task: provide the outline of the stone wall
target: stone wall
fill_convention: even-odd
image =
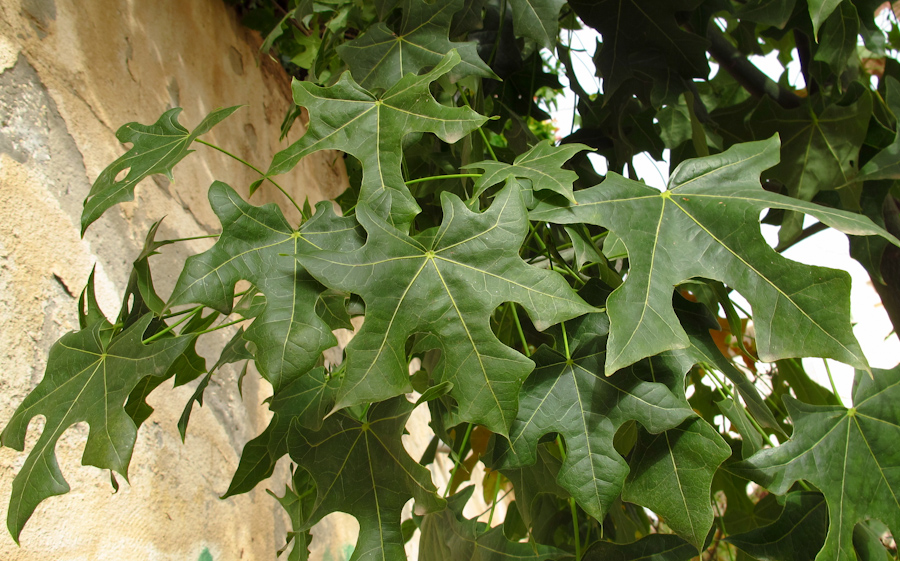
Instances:
[[[157,239],[199,236],[216,232],[220,227],[205,198],[212,179],[221,179],[244,193],[256,174],[233,160],[204,146],[176,167],[173,182],[147,180],[138,187],[135,201],[111,209],[80,238],[79,225],[82,201],[101,170],[127,149],[115,139],[115,129],[127,122],[153,123],[167,107],[184,106],[181,122],[191,129],[214,107],[246,105],[204,138],[264,168],[283,143],[277,142],[280,123],[289,102],[289,81],[277,65],[256,53],[261,39],[243,27],[221,0],[0,0],[0,424],[5,424],[18,404],[42,377],[50,345],[64,333],[77,328],[76,300],[95,264],[100,305],[109,316],[115,316],[131,266],[150,224],[165,216]],[[242,403],[236,387],[237,371],[225,369],[213,379],[202,410],[195,407],[184,447],[174,427],[193,386],[161,390],[149,399],[156,412],[140,430],[127,482],[114,495],[107,473],[80,464],[88,427],[80,423],[65,433],[56,448],[60,466],[73,491],[42,503],[24,529],[19,548],[8,535],[0,538],[0,560],[148,559],[205,560],[272,559],[284,539],[284,520],[276,503],[262,490],[220,501],[245,442],[260,432],[267,422],[267,409],[257,406],[271,390],[252,376],[245,378]],[[304,160],[293,173],[279,181],[301,201],[308,196],[311,203],[337,195],[347,182],[342,160],[333,153],[318,153]],[[167,295],[186,256],[209,248],[209,239],[171,245],[152,262],[158,290]],[[0,448],[0,515],[5,518],[12,480],[26,454]],[[263,189],[253,197],[256,204],[284,201],[280,194]],[[204,352],[212,358],[232,333],[221,331]],[[41,419],[31,423],[26,451],[39,435]],[[297,125],[291,139],[303,133]],[[297,217],[282,203],[290,219]]]

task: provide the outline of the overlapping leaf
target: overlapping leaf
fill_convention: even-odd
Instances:
[[[900,179],[900,126],[898,126],[894,141],[867,162],[860,171],[858,179],[868,181],[882,179]],[[886,101],[895,117],[900,115],[900,82],[889,75],[886,79]]]
[[[381,97],[376,97],[358,85],[348,73],[343,74],[337,84],[324,89],[309,82],[293,82],[294,102],[310,111],[309,127],[301,139],[275,155],[268,174],[281,174],[293,168],[302,157],[319,150],[332,149],[341,150],[358,158],[363,168],[360,202],[368,202],[385,191],[391,194],[392,214],[395,225],[407,224],[418,211],[418,206],[406,187],[401,173],[402,141],[407,134],[415,132],[431,132],[449,144],[455,142],[484,123],[486,119],[470,109],[441,106],[431,95],[428,88],[432,82],[450,71],[461,60],[456,51],[451,51],[428,73],[420,76],[407,75],[397,81]]]
[[[6,526],[17,541],[24,525],[38,504],[49,497],[66,493],[69,489],[58,466],[55,449],[58,439],[72,425],[78,422],[88,422],[90,430],[82,460],[84,464],[112,470],[126,476],[137,433],[136,425],[123,408],[126,399],[134,387],[146,376],[163,376],[174,360],[186,349],[193,337],[163,338],[150,344],[142,344],[142,338],[153,316],[148,314],[111,339],[101,335],[101,331],[109,327],[105,322],[97,322],[80,331],[68,333],[55,343],[51,349],[44,378],[19,406],[0,436],[3,445],[23,451],[28,423],[37,415],[45,416],[46,422],[40,437],[13,482]]]
[[[490,209],[482,213],[471,212],[454,194],[442,193],[443,222],[441,226],[411,238],[384,221],[363,205],[357,208],[357,218],[368,234],[366,245],[352,253],[304,252],[297,257],[310,273],[329,287],[356,292],[367,302],[365,322],[347,348],[348,361],[336,408],[387,398],[411,391],[405,346],[410,335],[430,331],[442,344],[443,381],[453,382],[451,394],[459,405],[459,419],[484,425],[493,432],[505,435],[515,416],[520,385],[534,363],[500,342],[490,329],[489,317],[497,306],[507,301],[519,302],[540,329],[594,309],[583,302],[558,274],[526,265],[517,254],[529,226],[519,185],[514,181],[498,193]],[[370,279],[391,279],[387,282],[373,283]]]
[[[573,350],[571,360],[547,347],[541,347],[532,358],[536,364],[535,370],[526,381],[520,394],[518,415],[510,431],[510,442],[498,441],[495,450],[499,457],[495,464],[500,468],[513,468],[534,464],[538,440],[547,433],[559,433],[565,440],[567,454],[559,473],[558,483],[574,497],[585,511],[598,520],[603,520],[610,506],[621,492],[629,467],[612,445],[616,432],[626,421],[636,420],[653,433],[673,428],[694,414],[683,397],[671,392],[667,385],[683,384],[683,371],[671,372],[662,364],[639,364],[607,378],[602,374],[607,323],[601,314],[592,314],[580,320],[572,339],[580,343]]]
[[[828,524],[825,498],[820,493],[799,491],[787,495],[784,500],[784,508],[778,519],[771,524],[740,534],[729,536],[726,540],[761,561],[812,561],[824,542]]]
[[[295,420],[288,435],[288,448],[292,459],[311,474],[316,483],[317,497],[309,518],[295,532],[307,529],[330,512],[340,511],[353,515],[359,521],[359,536],[351,561],[406,559],[400,527],[401,510],[411,497],[415,499],[416,509],[423,514],[443,509],[446,502],[436,496],[429,471],[407,455],[401,441],[406,422],[414,406],[402,397],[389,400],[374,404],[368,409],[366,422],[360,422],[342,413],[330,416],[319,431],[306,430]]]
[[[94,183],[85,201],[81,220],[82,232],[109,208],[119,203],[133,200],[135,186],[142,180],[150,175],[164,173],[172,180],[172,168],[190,152],[189,147],[195,139],[235,112],[240,106],[213,110],[193,131],[189,131],[177,121],[182,109],[177,107],[167,111],[152,125],[142,125],[138,123],[128,123],[117,130],[116,137],[121,143],[133,143],[132,148],[102,171]],[[120,180],[116,179],[119,174],[127,169],[127,174]]]
[[[321,285],[308,275],[292,256],[305,246],[332,251],[352,249],[362,244],[353,219],[336,217],[327,204],[320,206],[315,216],[297,232],[290,226],[278,207],[273,204],[257,207],[245,202],[232,188],[217,181],[209,188],[210,203],[223,225],[222,234],[214,246],[206,252],[188,259],[173,291],[169,306],[191,303],[203,304],[224,313],[232,312],[236,282],[245,279],[260,289],[266,298],[265,310],[253,321],[244,337],[257,345],[255,356],[260,372],[278,389],[313,367],[322,351],[337,344],[330,329],[315,313],[316,300],[322,289]]]
[[[425,68],[438,65],[447,53],[456,48],[461,60],[448,74],[452,82],[466,76],[497,77],[478,55],[475,42],[461,43],[451,42],[448,37],[452,16],[463,7],[463,0],[404,0],[401,7],[403,15],[399,28],[396,33],[382,22],[369,27],[363,35],[337,48],[342,59],[348,64],[354,77],[359,85],[369,90],[390,88],[407,74],[417,74]]]
[[[540,142],[526,152],[517,157],[512,165],[495,161],[484,161],[466,165],[465,168],[475,168],[484,170],[483,175],[475,181],[473,196],[478,196],[485,190],[512,177],[531,181],[533,191],[548,190],[558,193],[574,203],[573,186],[578,177],[575,172],[562,169],[563,164],[577,153],[591,148],[580,144],[568,144],[556,147],[548,140]]]
[[[794,425],[793,435],[788,442],[776,448],[764,450],[732,467],[733,472],[753,479],[777,494],[786,493],[795,481],[807,480],[825,495],[829,516],[828,533],[823,547],[816,557],[817,561],[833,560],[852,561],[856,559],[853,547],[853,532],[856,524],[870,518],[878,519],[889,526],[894,535],[900,535],[900,450],[897,445],[900,440],[900,366],[890,370],[874,369],[871,374],[858,371],[853,398],[854,408],[807,405],[788,396],[783,398]]]
[[[476,487],[470,486],[448,499],[447,506],[444,510],[424,516],[418,524],[422,533],[419,544],[420,558],[432,561],[497,561],[516,560],[547,561],[569,556],[564,551],[544,545],[536,545],[510,541],[505,537],[503,525],[490,528],[485,523],[464,518],[462,511]]]
[[[685,422],[679,427],[654,436],[643,432],[639,438],[629,463],[631,468],[622,496],[623,500],[649,508],[661,516],[672,529],[700,551],[713,522],[713,512],[710,494],[713,476],[718,466],[730,456],[731,450],[715,429],[702,419],[697,418]]]
[[[268,408],[274,413],[269,424],[263,432],[244,446],[238,467],[230,485],[222,498],[250,491],[256,484],[272,475],[277,461],[288,452],[287,437],[291,425],[295,420],[304,428],[314,430],[321,428],[323,419],[333,405],[335,393],[339,384],[339,379],[330,377],[323,368],[317,368],[282,387],[272,398]]]
[[[778,162],[779,142],[775,136],[769,140],[736,145],[722,154],[683,162],[673,173],[665,193],[612,173],[598,186],[576,192],[577,205],[565,206],[549,197],[531,212],[531,219],[566,224],[584,222],[605,226],[618,235],[628,248],[630,267],[627,280],[607,300],[611,331],[606,362],[607,375],[650,355],[688,346],[689,341],[672,308],[672,287],[693,277],[716,279],[737,290],[751,303],[760,359],[767,361],[799,356],[830,357],[863,369],[868,366],[849,325],[849,275],[843,272],[793,263],[774,252],[760,235],[758,215],[763,208],[781,208],[810,214],[828,225],[853,235],[881,235],[895,244],[900,242],[863,217],[763,191],[758,180],[760,172]]]
[[[626,544],[619,544],[601,541],[596,543],[584,553],[583,561],[635,560],[648,561],[686,561],[695,556],[697,552],[695,547],[677,536],[669,534],[652,534],[634,542]]]
[[[526,37],[532,39],[539,45],[552,51],[556,48],[558,32],[558,23],[560,10],[565,3],[565,0],[511,0],[512,14],[515,33],[517,37]]]

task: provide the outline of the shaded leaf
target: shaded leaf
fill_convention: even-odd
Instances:
[[[461,60],[457,52],[451,51],[429,72],[421,76],[405,75],[380,97],[376,97],[359,86],[346,72],[334,86],[323,88],[308,82],[294,82],[292,86],[295,104],[308,108],[310,119],[306,134],[288,148],[275,155],[268,174],[273,175],[288,172],[304,156],[319,150],[336,149],[351,154],[362,163],[363,176],[359,201],[370,204],[385,192],[391,193],[391,210],[396,224],[407,224],[420,209],[406,187],[401,172],[402,140],[408,133],[431,132],[449,144],[455,142],[484,123],[487,119],[468,108],[445,107],[436,102],[429,92],[430,83],[449,72]]]
[[[856,524],[870,518],[880,520],[889,526],[894,535],[900,535],[900,451],[896,445],[900,440],[900,366],[890,370],[873,369],[871,375],[858,371],[853,396],[854,408],[848,409],[838,406],[817,406],[805,404],[785,395],[783,399],[794,425],[794,431],[790,440],[777,448],[764,450],[731,468],[735,473],[751,478],[775,493],[783,494],[797,481],[805,479],[822,491],[828,504],[829,521],[827,538],[822,549],[816,557],[818,561],[837,559],[851,561],[857,559],[853,547],[853,534]]]
[[[35,509],[44,499],[68,492],[69,488],[58,466],[55,449],[58,439],[70,426],[78,422],[88,422],[90,430],[82,459],[83,464],[116,471],[126,477],[137,433],[135,424],[122,407],[134,387],[146,376],[162,376],[191,341],[192,337],[164,338],[146,346],[141,340],[152,318],[149,314],[108,341],[101,339],[102,321],[80,331],[67,333],[51,347],[44,378],[19,406],[0,436],[2,444],[21,451],[24,447],[28,423],[37,415],[42,415],[46,420],[42,433],[13,482],[7,522],[10,533],[17,541],[24,525]]]
[[[81,221],[82,236],[88,226],[98,218],[109,208],[119,203],[133,200],[135,186],[143,179],[154,174],[165,174],[171,181],[173,167],[190,152],[189,147],[195,139],[235,112],[240,106],[212,110],[192,132],[178,122],[178,116],[183,109],[178,107],[168,110],[152,125],[142,125],[138,123],[129,123],[120,127],[115,136],[121,143],[133,143],[132,148],[102,171],[93,185],[85,201]],[[116,179],[118,175],[127,170],[127,174],[120,180]]]
[[[713,475],[720,464],[731,455],[731,450],[715,430],[704,419],[691,419],[679,427],[653,436],[642,431],[629,462],[631,470],[626,481],[622,499],[649,508],[661,516],[673,530],[692,544],[697,550],[701,550],[713,522],[713,512],[710,494]]]
[[[784,509],[778,519],[771,524],[748,532],[727,537],[725,541],[738,547],[761,561],[812,561],[824,543],[828,524],[827,511],[824,497],[819,492],[800,492],[789,493],[785,498]]]
[[[862,168],[857,179],[868,181],[882,179],[900,179],[900,128],[898,126],[894,141],[888,146],[870,159]],[[886,76],[886,102],[895,116],[900,115],[900,83],[893,76]]]
[[[629,249],[630,267],[627,280],[607,300],[611,331],[606,362],[607,375],[654,353],[685,347],[690,343],[674,312],[671,301],[673,287],[693,277],[717,279],[738,290],[751,303],[760,359],[768,361],[797,356],[824,356],[866,369],[867,364],[849,325],[849,277],[845,272],[797,264],[777,255],[759,234],[758,215],[763,208],[782,208],[806,213],[846,233],[882,236],[896,244],[900,242],[861,216],[800,201],[763,190],[757,180],[760,172],[778,162],[779,142],[776,136],[769,140],[736,145],[721,154],[683,162],[673,173],[665,193],[612,173],[599,186],[575,192],[578,205],[564,206],[548,197],[530,213],[530,219],[566,224],[585,222],[607,227],[618,235]]]
[[[311,514],[316,490],[315,484],[310,475],[306,470],[292,466],[293,470],[290,483],[285,485],[284,495],[280,497],[271,491],[267,490],[270,495],[275,498],[288,514],[291,524],[291,530],[287,532],[285,546],[278,553],[279,557],[288,547],[293,546],[287,558],[290,561],[307,561],[309,557],[309,552],[308,548],[311,538],[309,531],[300,530]]]
[[[411,237],[392,227],[363,205],[357,207],[357,218],[368,234],[366,245],[353,252],[304,252],[297,257],[312,274],[329,287],[357,292],[366,302],[365,322],[348,346],[346,374],[335,408],[384,399],[411,391],[405,346],[408,338],[415,333],[431,333],[443,344],[441,360],[442,380],[453,382],[451,394],[459,405],[459,419],[486,426],[490,431],[505,435],[515,416],[520,385],[534,363],[500,342],[491,331],[489,319],[495,308],[506,301],[522,303],[539,330],[594,309],[583,302],[557,273],[526,265],[517,254],[528,225],[519,185],[513,183],[499,192],[487,212],[472,213],[457,196],[444,192],[441,197],[444,218],[440,228]],[[390,284],[370,283],[371,278],[391,279]]]
[[[558,33],[558,22],[560,10],[566,2],[565,0],[510,0],[512,11],[514,30],[517,37],[526,37],[532,39],[539,45],[552,51],[556,48]]]
[[[694,546],[675,535],[669,534],[652,534],[635,542],[627,544],[618,544],[600,541],[592,545],[585,553],[582,561],[630,561],[634,560],[651,561],[686,561],[696,556],[697,550]]]
[[[327,419],[320,430],[312,431],[294,421],[288,436],[288,447],[292,459],[311,474],[316,483],[317,495],[309,518],[295,531],[307,529],[331,512],[341,511],[356,517],[360,526],[359,537],[350,561],[393,559],[405,559],[400,517],[401,511],[410,498],[414,498],[417,511],[424,513],[437,511],[445,507],[446,502],[436,496],[429,471],[409,457],[400,441],[406,422],[414,406],[402,397],[374,404],[369,408],[365,422],[360,422],[341,413],[335,414]]]
[[[808,8],[813,27],[814,35],[818,36],[819,29],[836,8],[842,3],[842,0],[808,0]]]
[[[420,558],[429,561],[486,561],[521,560],[544,561],[557,559],[568,555],[563,551],[549,546],[515,542],[508,540],[503,533],[504,526],[489,528],[485,523],[464,518],[462,512],[476,487],[470,486],[447,499],[447,508],[424,516],[419,523],[422,535],[419,544]]]
[[[461,61],[448,72],[449,77],[452,83],[466,76],[497,77],[478,55],[475,42],[459,43],[451,42],[448,36],[452,18],[463,6],[464,0],[404,0],[401,7],[403,14],[399,27],[396,33],[383,23],[372,25],[359,37],[337,48],[338,53],[348,65],[358,84],[371,91],[377,88],[388,89],[408,74],[418,74],[423,69],[440,64],[444,56],[455,48]]]

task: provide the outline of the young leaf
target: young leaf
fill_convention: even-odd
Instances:
[[[51,347],[44,378],[19,406],[0,436],[1,445],[23,451],[28,424],[35,415],[45,416],[46,423],[40,437],[13,482],[6,526],[17,542],[24,525],[40,502],[49,497],[66,493],[70,490],[58,466],[55,449],[58,438],[73,424],[84,421],[91,427],[82,460],[83,464],[116,471],[126,477],[137,433],[135,424],[122,407],[133,388],[146,376],[161,376],[190,343],[193,337],[164,338],[151,344],[145,344],[141,341],[153,315],[148,314],[107,342],[99,336],[104,323],[99,322],[86,329],[66,334]]]
[[[484,174],[475,181],[473,197],[476,197],[488,188],[504,181],[510,177],[530,180],[534,191],[551,190],[567,198],[570,202],[574,203],[573,186],[578,177],[575,172],[562,169],[563,164],[577,153],[591,148],[581,144],[568,144],[556,147],[548,140],[540,142],[526,152],[518,156],[512,165],[503,162],[485,161],[469,164],[462,167],[484,169]]]
[[[400,439],[414,405],[401,397],[374,404],[369,408],[366,422],[360,422],[341,413],[330,416],[319,431],[306,430],[296,421],[292,424],[288,437],[288,448],[292,459],[312,475],[317,486],[317,498],[308,520],[294,531],[306,530],[330,512],[341,511],[355,516],[359,523],[359,538],[350,561],[382,559],[405,559],[400,519],[401,511],[410,498],[414,498],[418,512],[435,512],[445,507],[446,502],[436,496],[429,471],[409,457]]]
[[[358,250],[346,253],[305,251],[297,257],[309,272],[329,287],[356,292],[366,301],[365,323],[347,347],[347,369],[335,409],[380,400],[411,391],[405,346],[409,336],[421,332],[433,333],[442,343],[443,379],[453,382],[451,394],[459,404],[459,419],[484,425],[493,432],[506,435],[515,415],[520,385],[534,363],[500,342],[490,329],[489,317],[498,305],[511,301],[523,304],[539,330],[594,309],[583,302],[557,273],[526,265],[517,253],[527,230],[527,219],[519,185],[514,182],[499,192],[489,210],[482,213],[471,212],[459,198],[444,191],[441,198],[444,218],[441,227],[412,238],[388,224],[362,204],[357,209],[357,218],[368,234],[367,243]]]
[[[278,207],[273,204],[256,207],[243,200],[233,189],[221,182],[215,182],[209,189],[210,204],[222,223],[223,231],[215,245],[206,252],[188,259],[174,289],[168,307],[190,303],[203,304],[226,314],[232,312],[236,282],[246,279],[260,289],[266,297],[265,310],[250,324],[245,337],[257,346],[255,357],[261,374],[277,389],[314,367],[320,353],[337,343],[330,329],[315,312],[316,301],[323,288],[309,276],[292,256],[305,246],[326,250],[349,250],[362,244],[353,219],[336,217],[327,204],[319,207],[319,212],[298,231],[292,229]]]
[[[401,172],[402,140],[408,133],[430,131],[449,144],[455,142],[484,123],[487,119],[468,108],[445,107],[436,102],[429,91],[429,85],[459,63],[461,57],[452,50],[429,72],[420,76],[407,74],[378,98],[357,84],[348,73],[343,74],[337,84],[324,88],[305,82],[295,81],[292,85],[295,103],[308,109],[310,119],[307,131],[297,142],[275,155],[267,175],[284,173],[292,169],[303,156],[319,150],[332,149],[341,150],[358,158],[364,169],[359,202],[369,203],[384,192],[391,193],[391,211],[395,224],[407,224],[420,209],[406,187]]]
[[[838,406],[812,406],[786,396],[782,398],[795,427],[791,440],[776,448],[764,450],[731,468],[735,473],[753,479],[777,494],[785,494],[796,481],[807,480],[823,492],[828,506],[829,518],[828,533],[823,547],[816,557],[817,561],[833,560],[854,561],[853,531],[856,524],[870,518],[878,519],[889,526],[894,535],[900,535],[900,450],[897,446],[900,439],[900,366],[890,370],[873,369],[872,373],[857,371],[856,387],[853,396],[854,408],[848,409]]]
[[[115,204],[133,200],[135,186],[147,176],[163,173],[172,180],[172,168],[192,151],[189,147],[196,138],[207,132],[241,107],[239,106],[213,110],[193,131],[189,131],[177,121],[182,108],[178,107],[168,110],[152,125],[142,125],[138,123],[128,123],[117,130],[116,137],[121,143],[133,143],[132,148],[101,172],[85,200],[81,221],[82,236],[89,225]],[[117,182],[116,177],[127,169],[127,175]]]
[[[311,430],[317,430],[321,427],[324,417],[332,407],[339,379],[328,376],[324,368],[317,368],[287,384],[273,395],[269,407],[273,414],[269,424],[263,432],[244,446],[238,467],[226,492],[222,498],[250,491],[261,481],[272,475],[277,461],[288,452],[287,438],[290,426],[295,419],[301,426]]]
[[[736,145],[722,154],[686,161],[674,171],[665,193],[610,172],[601,185],[576,192],[577,205],[563,206],[547,198],[530,213],[530,219],[567,224],[585,222],[605,226],[617,234],[629,249],[630,267],[627,280],[607,300],[611,331],[606,363],[607,375],[648,356],[688,346],[689,341],[672,308],[672,287],[694,277],[717,279],[738,290],[752,305],[759,356],[764,362],[799,356],[830,357],[863,369],[868,366],[849,325],[849,275],[845,272],[793,263],[773,251],[761,236],[758,223],[759,211],[768,207],[802,211],[839,230],[856,235],[881,235],[896,245],[900,242],[864,217],[767,192],[758,184],[759,173],[778,162],[779,142],[777,136],[767,140]]]
[[[799,491],[791,493],[786,496],[782,513],[774,523],[740,534],[729,536],[725,540],[761,561],[812,561],[824,543],[828,524],[825,498],[820,493]]]
[[[509,444],[499,439],[495,446],[495,466],[500,469],[520,467],[534,463],[538,439],[549,433],[559,433],[565,440],[567,454],[559,474],[558,483],[574,497],[586,512],[598,520],[603,520],[610,506],[621,492],[629,468],[612,444],[616,432],[626,421],[635,420],[654,433],[673,428],[694,414],[685,400],[672,393],[666,385],[683,384],[683,372],[668,372],[662,364],[652,366],[641,363],[607,378],[602,374],[607,323],[601,314],[591,314],[581,321],[578,330],[590,332],[594,337],[586,337],[573,351],[571,360],[543,345],[532,357],[537,366],[525,383],[520,394],[517,418],[510,431]]]
[[[459,43],[451,42],[448,37],[452,16],[463,7],[463,0],[444,0],[440,1],[404,0],[401,8],[403,15],[398,32],[394,32],[383,23],[378,23],[370,27],[359,37],[337,48],[338,53],[350,68],[351,72],[359,85],[369,90],[390,88],[408,74],[418,74],[422,69],[438,65],[446,54],[455,48],[460,55],[460,63],[449,72],[450,80],[454,82],[466,76],[497,78],[477,53],[475,42]]]
[[[681,426],[658,435],[641,434],[633,452],[630,463],[632,470],[627,477],[622,499],[649,508],[660,515],[672,529],[701,551],[713,522],[713,513],[710,494],[713,476],[719,465],[731,455],[731,450],[715,429],[702,419],[697,418],[685,422]]]
[[[447,499],[447,509],[423,516],[419,524],[422,535],[419,544],[420,557],[432,561],[510,561],[514,560],[543,561],[553,560],[569,556],[564,551],[545,545],[535,545],[510,541],[505,537],[503,525],[490,528],[485,523],[465,518],[462,513],[474,490],[475,486],[470,486]]]

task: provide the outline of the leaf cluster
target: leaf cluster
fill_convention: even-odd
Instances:
[[[871,369],[851,329],[848,273],[789,261],[781,251],[827,227],[850,235],[852,253],[868,271],[896,327],[900,322],[900,285],[896,265],[900,163],[900,66],[891,56],[899,31],[876,26],[871,0],[429,0],[238,0],[246,25],[264,32],[263,56],[276,56],[295,77],[284,134],[304,111],[309,121],[301,138],[278,153],[251,186],[212,183],[208,200],[222,227],[210,249],[187,259],[172,294],[162,298],[153,285],[149,259],[174,240],[156,241],[156,223],[135,263],[119,318],[111,322],[98,311],[90,279],[79,304],[80,327],[53,346],[44,378],[24,400],[2,433],[2,444],[22,451],[30,419],[42,414],[47,422],[14,481],[7,525],[15,540],[40,502],[69,490],[52,450],[63,431],[80,420],[91,426],[83,462],[126,475],[136,432],[152,412],[144,398],[165,382],[197,384],[178,426],[184,436],[192,409],[222,365],[240,362],[272,385],[270,426],[247,444],[225,496],[247,492],[271,476],[282,457],[291,462],[291,480],[279,500],[293,524],[283,551],[293,561],[307,558],[311,526],[333,511],[351,513],[361,525],[353,560],[402,559],[409,538],[418,532],[421,559],[762,559],[867,559],[898,554],[889,535],[900,536],[900,369]],[[178,123],[179,109],[168,110],[154,125],[125,124],[118,136],[133,147],[100,175],[85,203],[83,228],[132,195],[137,182],[154,173],[169,173],[203,135],[237,108],[212,111],[192,133]],[[351,183],[337,204],[297,205],[303,220],[292,224],[275,204],[257,206],[248,201],[307,155],[320,150],[343,151]],[[800,358],[834,359],[857,368],[852,407],[808,377]],[[427,408],[433,440],[422,458],[411,458],[401,442],[414,408]],[[773,82],[754,65],[752,56],[774,53],[784,62],[796,51],[803,80]],[[673,169],[662,192],[637,179],[636,156],[664,157]],[[556,131],[547,114],[562,88],[563,73],[575,106],[577,130]],[[198,338],[228,327],[233,335],[212,368],[195,352]],[[595,30],[594,83],[579,83],[580,39]],[[323,354],[337,344],[333,331],[358,326],[338,361]],[[479,518],[463,514],[477,487],[491,508]],[[775,249],[761,236],[760,214],[780,231]],[[445,454],[453,470],[436,486],[431,472]],[[485,468],[483,481],[470,480],[478,462]],[[414,502],[412,519],[400,518],[409,500]]]

